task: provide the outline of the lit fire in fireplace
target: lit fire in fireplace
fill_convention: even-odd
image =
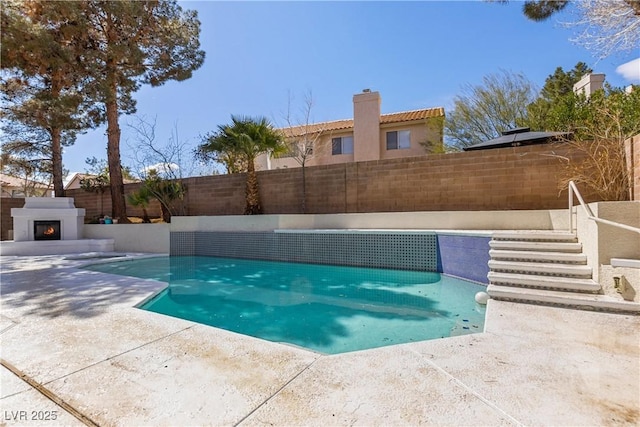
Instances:
[[[48,220],[44,221],[34,220],[34,240],[61,240],[61,222],[57,220]]]

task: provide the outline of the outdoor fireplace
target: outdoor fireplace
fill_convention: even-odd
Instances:
[[[23,208],[11,208],[14,225],[14,241],[18,242],[33,241],[54,241],[77,240],[82,237],[85,209],[75,208],[72,198],[61,198],[33,197],[25,199],[25,204]]]
[[[34,240],[38,241],[43,240],[61,240],[61,221],[57,220],[44,220],[46,221],[34,220]]]
[[[85,209],[75,208],[73,198],[61,197],[31,197],[25,199],[24,208],[11,208],[11,215],[13,219],[13,241],[3,241],[0,247],[0,255],[23,256],[63,254],[74,253],[107,252],[114,252],[114,239],[83,239]]]

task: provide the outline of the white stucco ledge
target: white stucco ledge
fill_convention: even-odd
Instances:
[[[403,234],[427,234],[450,235],[463,236],[486,237],[491,237],[494,232],[487,230],[440,230],[418,229],[277,229],[272,232],[287,234],[285,233],[302,234],[390,234],[394,235]]]
[[[640,259],[629,259],[615,258],[611,258],[611,266],[614,267],[618,267],[633,268],[640,269]]]
[[[84,224],[83,235],[85,238],[98,239],[113,239],[115,243],[114,250],[118,252],[162,253],[169,254],[170,245],[169,224],[163,223],[156,224]]]
[[[51,255],[93,252],[114,252],[114,239],[82,239],[78,240],[32,241],[3,241],[0,247],[0,256],[28,256]]]
[[[446,211],[354,213],[330,214],[271,214],[252,216],[239,215],[217,216],[173,216],[170,226],[170,232],[211,231],[249,231],[254,232],[263,231],[304,229],[309,230],[383,230],[387,229],[400,230],[445,230],[449,232],[456,230],[474,231],[499,230],[546,230],[551,231],[568,230],[569,226],[568,210],[507,210],[503,211]]]

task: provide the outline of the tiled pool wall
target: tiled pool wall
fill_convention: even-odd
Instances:
[[[239,232],[201,231],[170,232],[170,256],[207,256],[338,265],[440,272],[481,283],[487,283],[489,252],[489,236],[441,235],[434,232],[403,232],[285,231]]]
[[[489,242],[492,237],[484,236],[462,235],[437,234],[437,269],[436,271],[480,283],[488,284],[489,262],[490,258],[489,251]]]

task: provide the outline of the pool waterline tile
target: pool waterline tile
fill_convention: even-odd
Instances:
[[[321,233],[291,232],[284,233],[268,232],[200,232],[171,232],[170,237],[170,255],[175,256],[204,256],[255,259],[265,260],[379,268],[387,268],[424,271],[437,271],[436,234],[432,232],[402,234],[366,232],[352,233],[325,232]]]

